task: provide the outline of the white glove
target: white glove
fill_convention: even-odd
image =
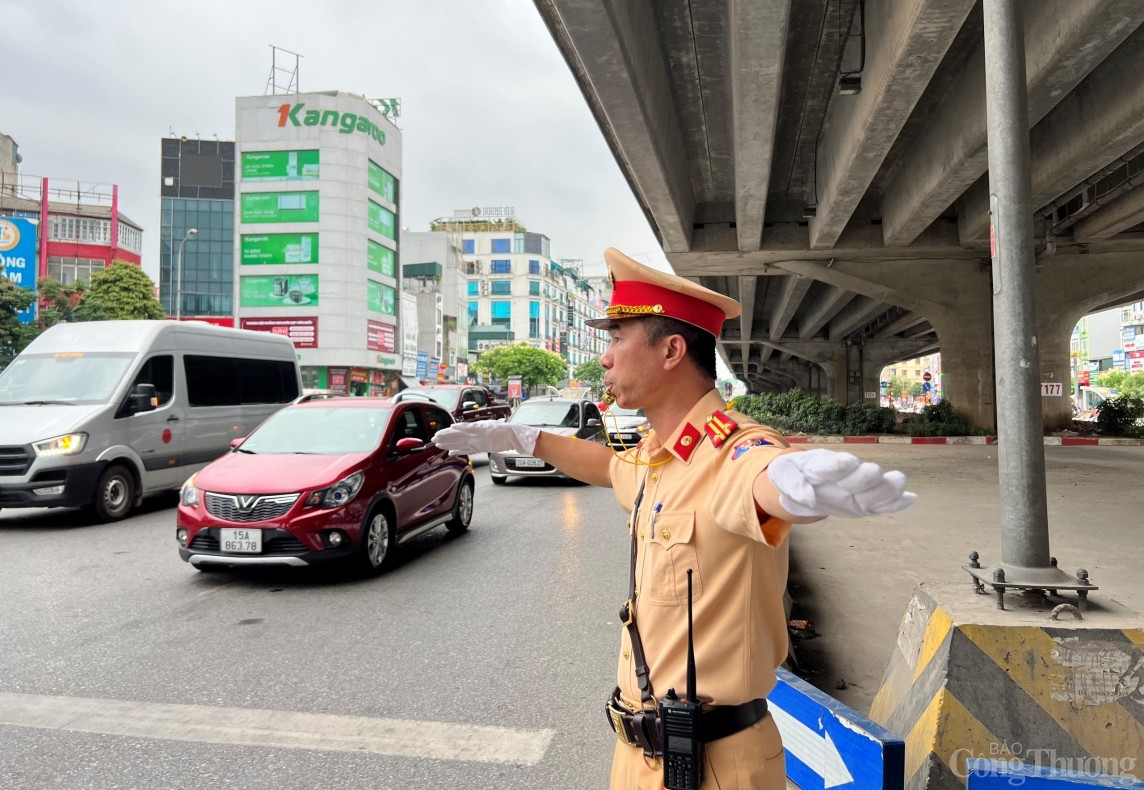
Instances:
[[[800,517],[823,516],[840,516],[859,517],[890,513],[904,509],[916,501],[916,493],[905,492],[906,476],[899,471],[884,472],[879,465],[869,462],[864,463],[850,453],[819,449],[782,454],[767,466],[768,477],[780,494],[780,505],[791,514]]]
[[[449,427],[437,432],[431,442],[454,455],[488,452],[501,452],[512,450],[527,455],[532,455],[540,432],[538,427],[516,423],[507,423],[503,420],[458,421]]]

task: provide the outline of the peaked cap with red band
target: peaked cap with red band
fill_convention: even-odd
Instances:
[[[606,318],[586,320],[584,324],[605,330],[611,321],[652,316],[670,317],[693,325],[719,338],[724,320],[739,316],[741,312],[740,304],[729,296],[713,291],[681,277],[654,269],[639,263],[613,248],[609,248],[603,253],[609,269],[613,290],[610,306],[606,310]]]

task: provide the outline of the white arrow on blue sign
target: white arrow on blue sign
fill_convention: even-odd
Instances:
[[[768,696],[769,709],[780,731],[784,743],[787,777],[803,790],[828,790],[841,787],[847,790],[901,790],[904,783],[904,742],[897,736],[785,670],[778,669],[778,685]]]

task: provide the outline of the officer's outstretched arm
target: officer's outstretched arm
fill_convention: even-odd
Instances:
[[[501,452],[510,450],[541,458],[566,473],[584,482],[611,488],[609,467],[613,452],[606,446],[583,440],[544,432],[537,427],[500,420],[485,420],[458,423],[435,433],[433,443],[455,455],[485,452]]]
[[[598,443],[542,431],[537,441],[534,454],[567,474],[585,483],[611,488],[609,469],[614,453],[611,448]]]
[[[783,453],[770,462],[764,474],[759,474],[752,485],[756,504],[767,513],[792,523],[805,523],[829,516],[863,517],[892,513],[910,506],[916,499],[916,494],[905,491],[906,477],[899,471],[884,471],[878,464],[861,461],[850,453],[816,449],[803,452]]]

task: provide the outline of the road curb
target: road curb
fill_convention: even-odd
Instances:
[[[900,444],[923,445],[994,445],[999,442],[996,436],[916,437],[889,435],[854,436],[824,435],[820,436],[786,436],[786,440],[792,444]],[[1045,446],[1144,446],[1144,439],[1126,438],[1071,437],[1049,436],[1043,437]]]

